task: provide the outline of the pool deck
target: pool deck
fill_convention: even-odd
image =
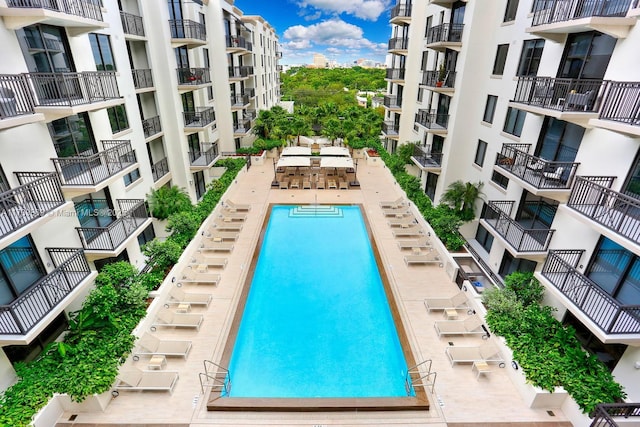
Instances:
[[[238,204],[250,204],[251,208],[232,252],[210,255],[227,259],[227,267],[216,272],[222,276],[219,285],[184,285],[181,289],[187,292],[208,292],[214,297],[207,308],[191,307],[191,313],[203,313],[204,320],[200,331],[163,327],[153,334],[162,339],[192,340],[193,347],[187,359],[170,358],[165,369],[179,372],[179,379],[172,393],[164,392],[122,392],[101,412],[65,412],[58,420],[58,427],[93,427],[110,425],[147,426],[308,426],[416,426],[421,425],[437,427],[496,426],[571,426],[560,409],[530,409],[523,401],[508,372],[512,366],[501,369],[494,365],[487,375],[477,375],[470,364],[458,364],[452,367],[445,353],[449,342],[462,346],[486,343],[479,336],[439,338],[434,328],[435,321],[444,319],[442,311],[427,312],[423,303],[426,297],[449,297],[460,290],[447,273],[450,266],[445,260],[444,268],[435,264],[406,266],[403,256],[412,252],[400,250],[379,205],[380,201],[393,201],[404,194],[385,167],[369,166],[362,159],[357,169],[361,189],[339,190],[281,190],[270,186],[273,176],[272,161],[268,158],[264,165],[253,165],[249,170],[243,169],[224,197]],[[395,411],[287,412],[207,411],[208,392],[202,395],[199,374],[204,371],[203,360],[219,361],[223,352],[241,294],[248,267],[251,263],[269,205],[281,203],[359,204],[363,206],[381,258],[387,273],[410,346],[417,361],[432,359],[432,371],[438,372],[433,394],[427,390],[431,409],[427,411]],[[197,236],[161,288],[158,296],[150,307],[150,314],[137,331],[138,336],[148,329],[155,313],[162,308],[173,277],[187,268],[187,260],[203,237]],[[143,358],[135,363],[130,359],[126,363],[145,370],[147,361]],[[219,215],[219,206],[211,216]]]

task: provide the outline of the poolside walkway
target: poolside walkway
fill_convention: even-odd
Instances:
[[[379,205],[379,201],[392,201],[404,194],[385,167],[368,165],[363,160],[357,169],[361,190],[282,190],[269,187],[274,175],[270,160],[264,165],[254,165],[247,171],[243,170],[224,198],[239,204],[250,204],[251,208],[231,254],[214,255],[227,258],[227,266],[219,272],[222,278],[218,285],[184,285],[181,289],[188,292],[210,292],[214,298],[208,308],[192,308],[191,313],[203,313],[204,321],[199,331],[165,328],[154,333],[162,339],[188,339],[194,342],[188,359],[172,358],[165,369],[179,371],[180,378],[172,394],[164,392],[123,392],[111,401],[104,412],[66,412],[59,420],[58,427],[72,427],[108,425],[219,426],[364,426],[409,426],[426,425],[434,427],[499,426],[570,426],[560,410],[553,409],[553,416],[544,409],[530,409],[523,402],[508,374],[510,360],[504,369],[493,366],[490,374],[477,378],[470,365],[451,366],[444,350],[450,341],[456,345],[479,345],[485,342],[479,336],[467,337],[438,338],[433,323],[444,318],[442,312],[427,313],[422,301],[428,297],[453,295],[460,290],[449,277],[451,265],[406,266],[403,256],[412,252],[400,250]],[[431,411],[385,412],[337,412],[327,413],[305,412],[281,413],[249,412],[207,412],[206,406],[207,395],[202,395],[198,374],[204,371],[203,360],[218,361],[222,352],[244,281],[258,241],[268,205],[274,203],[361,204],[364,208],[381,257],[391,283],[408,338],[417,361],[432,359],[437,378],[433,395],[429,393]],[[173,276],[178,276],[186,267],[189,256],[200,242],[197,237],[162,286],[160,294],[149,308],[152,313],[161,310]],[[130,362],[139,369],[147,369],[145,360]],[[142,323],[137,335],[149,330],[148,323]],[[154,315],[150,313],[146,322],[153,320]],[[218,215],[218,208],[212,215]]]

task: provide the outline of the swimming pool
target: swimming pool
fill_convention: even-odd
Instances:
[[[407,397],[406,378],[407,364],[387,298],[364,219],[358,206],[273,206],[268,221],[228,365],[231,385],[227,398],[383,398]]]

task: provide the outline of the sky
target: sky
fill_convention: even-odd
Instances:
[[[312,64],[314,52],[323,54],[330,60],[336,60],[339,64],[352,63],[358,59],[369,59],[377,62],[384,63],[387,50],[387,43],[391,34],[389,22],[391,8],[395,4],[395,0],[236,0],[234,4],[246,15],[260,15],[274,27],[279,37],[283,57],[279,63],[287,65]]]

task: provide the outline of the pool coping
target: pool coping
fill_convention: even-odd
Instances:
[[[399,397],[325,398],[275,398],[221,397],[217,391],[211,390],[210,397],[207,403],[207,411],[293,411],[300,412],[345,411],[359,410],[366,411],[401,411],[430,410],[430,404],[425,390],[420,387],[415,387],[415,396]],[[367,217],[366,210],[362,204],[346,203],[330,203],[335,206],[358,206],[362,216],[382,282],[393,320],[407,366],[412,368],[416,363],[391,285]],[[253,278],[259,254],[259,249],[262,245],[273,206],[278,205],[292,206],[313,205],[296,203],[270,203],[267,208],[266,213],[243,285],[230,328],[228,332],[220,362],[220,366],[228,367]],[[413,374],[409,374],[413,381],[420,380]]]

